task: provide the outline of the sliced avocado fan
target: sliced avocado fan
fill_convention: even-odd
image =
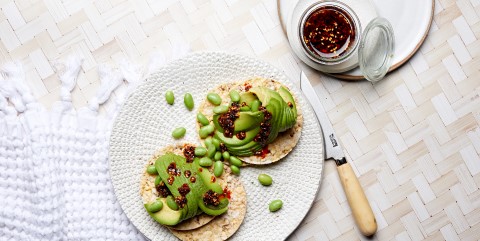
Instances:
[[[213,121],[215,128],[214,138],[225,144],[230,154],[238,156],[249,156],[253,155],[259,151],[266,145],[271,143],[277,138],[278,134],[291,128],[296,124],[297,115],[296,104],[292,95],[288,89],[282,86],[276,91],[270,89],[262,86],[252,88],[247,92],[240,94],[239,106],[246,105],[250,107],[255,100],[259,100],[261,104],[271,116],[270,120],[265,119],[266,115],[263,111],[253,111],[249,110],[237,112],[237,118],[234,122],[233,136],[228,137],[224,135],[224,130],[219,122],[221,114],[217,114],[213,116]],[[256,139],[257,135],[261,135],[261,124],[265,122],[270,125],[267,139],[260,138]]]
[[[157,158],[155,165],[158,174],[174,198],[176,203],[180,207],[177,211],[171,208],[167,204],[166,198],[159,198],[164,204],[162,208],[159,212],[153,213],[147,211],[152,218],[161,224],[173,226],[183,221],[191,218],[204,212],[210,215],[220,215],[228,210],[228,199],[225,200],[221,199],[217,206],[204,203],[204,198],[207,193],[210,195],[219,195],[223,194],[222,187],[216,182],[212,182],[215,176],[208,170],[198,165],[198,159],[190,163],[186,162],[186,158],[172,153],[167,153]]]

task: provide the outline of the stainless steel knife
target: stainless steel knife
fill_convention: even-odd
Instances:
[[[345,157],[343,150],[338,140],[333,128],[321,103],[313,87],[303,71],[302,72],[300,77],[301,89],[310,103],[320,123],[324,138],[325,152],[325,159],[334,159],[336,163],[338,173],[348,201],[352,211],[352,214],[359,229],[364,236],[371,236],[377,231],[377,224],[373,212],[361,186],[352,168]]]

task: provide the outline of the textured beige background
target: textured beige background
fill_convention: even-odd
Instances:
[[[100,85],[95,67],[100,63],[115,63],[125,58],[144,64],[154,50],[168,53],[172,42],[186,42],[195,50],[222,50],[256,56],[284,70],[296,82],[301,69],[307,72],[328,112],[330,119],[349,155],[375,212],[380,229],[374,239],[383,240],[397,239],[402,240],[476,240],[480,239],[480,127],[480,0],[436,0],[435,16],[430,34],[418,53],[407,63],[378,84],[366,82],[346,82],[319,75],[299,62],[289,47],[278,20],[276,0],[98,0],[46,0],[42,1],[28,0],[7,1],[0,0],[0,62],[19,60],[24,65],[29,84],[38,100],[47,106],[58,100],[60,81],[55,71],[68,55],[76,54],[85,58],[81,75],[72,96],[75,107],[85,106]],[[312,210],[290,240],[353,240],[362,238],[356,230],[332,161],[327,161],[325,176],[320,192]],[[110,107],[108,103],[102,109]]]

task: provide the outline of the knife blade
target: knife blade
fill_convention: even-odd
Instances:
[[[346,159],[342,148],[339,143],[332,125],[328,118],[324,108],[317,95],[313,87],[304,72],[302,70],[300,78],[300,87],[307,99],[310,103],[319,121],[324,138],[325,154],[326,159],[334,159],[336,163],[338,174],[344,190],[354,218],[360,232],[366,236],[371,236],[376,232],[377,228],[376,220],[367,198],[351,166]]]
[[[328,159],[332,158],[337,162],[342,162],[345,158],[342,147],[341,147],[331,123],[327,116],[326,112],[315,91],[313,87],[303,71],[302,70],[300,80],[300,87],[303,92],[307,98],[313,108],[316,115],[320,123],[324,139],[325,151],[325,158]]]

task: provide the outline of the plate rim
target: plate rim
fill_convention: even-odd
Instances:
[[[144,79],[146,80],[136,87],[134,91],[130,91],[124,102],[122,104],[118,113],[112,125],[112,128],[108,140],[109,145],[108,148],[108,166],[110,181],[111,179],[114,194],[123,212],[130,222],[145,238],[149,239],[133,221],[132,223],[130,216],[125,212],[124,205],[120,200],[119,196],[117,193],[118,186],[114,184],[113,179],[111,151],[111,145],[115,127],[118,123],[118,116],[124,111],[123,107],[140,86],[144,85],[151,81],[155,81],[150,77],[154,76],[163,69],[167,69],[169,66],[174,65],[185,58],[191,58],[197,55],[209,54],[228,55],[238,58],[245,58],[255,62],[260,63],[265,66],[268,66],[276,71],[285,78],[294,89],[295,87],[297,91],[306,104],[302,108],[303,112],[307,111],[314,113],[310,102],[306,98],[304,94],[299,87],[297,87],[291,79],[283,70],[264,60],[256,57],[242,54],[223,51],[210,51],[207,50],[203,51],[198,51],[192,52],[184,56],[180,59],[177,59],[170,62],[154,71]],[[315,194],[312,199],[304,216],[300,219],[298,221],[290,233],[286,234],[285,239],[289,238],[293,234],[294,234],[313,207],[317,196],[319,192],[324,179],[325,159],[324,137],[322,133],[321,124],[318,119],[314,116],[314,122],[316,127],[320,132],[321,149],[319,153],[319,158],[321,170]],[[284,158],[285,158],[292,152],[289,152]],[[298,144],[293,148],[297,147]]]
[[[419,49],[424,43],[432,25],[434,16],[435,8],[435,0],[431,0],[431,12],[430,16],[429,23],[422,37],[415,47],[406,57],[395,63],[390,67],[387,73],[389,73],[397,69],[407,62]],[[338,73],[324,73],[324,74],[344,80],[353,81],[360,81],[365,80],[365,77],[360,75],[354,75]],[[283,20],[281,6],[284,4],[281,4],[282,0],[277,0],[277,11],[280,23],[284,34],[287,35],[287,34]],[[298,4],[298,3],[294,5],[296,6]]]

